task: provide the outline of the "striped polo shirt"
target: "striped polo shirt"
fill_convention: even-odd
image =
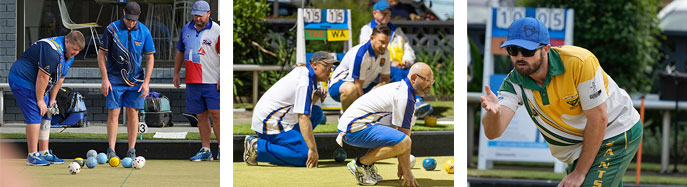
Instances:
[[[347,52],[341,61],[340,65],[336,67],[329,82],[332,85],[340,80],[351,82],[355,80],[364,80],[363,88],[367,88],[372,82],[379,82],[380,75],[385,74],[390,74],[390,66],[391,62],[388,51],[380,55],[375,55],[372,47],[370,41],[353,47],[352,49]]]
[[[282,133],[291,130],[298,122],[298,114],[311,114],[313,92],[317,89],[317,79],[314,71],[308,63],[306,66],[297,67],[269,88],[265,94],[261,97],[255,106],[252,118],[252,124],[251,129],[258,133],[270,135]]]
[[[415,91],[407,77],[400,81],[386,84],[370,91],[353,102],[340,118],[337,129],[341,132],[351,133],[359,131],[371,125],[380,124],[408,129],[412,127],[415,122],[414,114],[415,106]]]
[[[597,58],[588,50],[574,46],[564,46],[560,47],[552,47],[548,54],[549,62],[549,67],[543,87],[538,86],[530,77],[524,77],[512,70],[502,84],[498,92],[499,103],[515,111],[519,106],[524,105],[534,123],[542,134],[548,145],[553,156],[565,163],[570,164],[579,157],[582,149],[584,132],[587,120],[583,112],[606,102],[606,111],[608,119],[604,140],[615,136],[628,130],[639,121],[640,116],[633,107],[631,99],[628,94],[615,83],[612,78],[605,73],[601,67]]]

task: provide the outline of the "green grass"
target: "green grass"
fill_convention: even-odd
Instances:
[[[220,186],[220,161],[192,162],[185,160],[165,160],[147,159],[145,167],[141,169],[125,168],[122,166],[116,167],[112,167],[106,164],[98,165],[94,168],[90,169],[85,167],[81,169],[80,173],[73,175],[68,174],[67,166],[73,159],[65,159],[65,164],[46,166],[25,166],[25,159],[4,159],[0,161],[3,170],[12,172],[13,179],[27,181],[35,186],[68,186],[72,187],[113,186]],[[3,179],[0,186],[22,186],[20,185],[10,185]]]
[[[495,169],[487,170],[478,170],[474,168],[468,168],[468,176],[473,177],[498,178],[532,179],[545,180],[561,180],[567,175],[564,173],[553,173],[553,164],[551,163],[510,162],[503,161],[494,161]],[[656,163],[642,163],[641,184],[659,184],[682,185],[687,185],[687,180],[684,180],[685,175],[659,175],[660,168],[660,164]],[[636,163],[631,163],[623,179],[623,183],[634,183],[635,177]],[[687,164],[680,164],[677,168],[683,168],[687,167]],[[476,160],[473,160],[473,165],[476,165]],[[672,170],[672,165],[668,168]]]
[[[454,102],[452,101],[426,101],[434,108],[434,113],[432,114],[439,117],[452,116],[454,115]]]
[[[453,101],[427,101],[434,109],[433,115],[440,117],[453,116],[454,112]],[[413,131],[451,131],[454,129],[454,125],[450,125],[438,124],[434,127],[426,126],[423,120],[417,120],[415,125],[412,127]],[[251,124],[233,124],[233,134],[238,135],[249,134],[253,134],[256,132],[251,129]],[[337,132],[337,123],[328,123],[324,125],[318,125],[314,130],[315,133],[333,133]],[[246,108],[247,110],[252,109],[252,104],[242,103],[244,104],[234,104],[234,108]]]
[[[318,168],[313,168],[282,166],[273,165],[268,163],[260,162],[258,166],[248,166],[242,162],[233,162],[233,186],[294,186],[303,187],[314,186],[343,186],[347,187],[354,186],[358,186],[355,178],[346,168],[346,163],[354,159],[350,157],[343,162],[336,162],[330,158],[319,157]],[[417,157],[415,167],[411,170],[418,183],[422,186],[454,186],[454,174],[448,174],[444,169],[444,163],[449,159],[454,159],[450,156],[433,156],[437,163],[437,167],[433,170],[429,171],[422,169],[422,160],[428,157]],[[380,160],[375,163],[378,173],[382,176],[384,180],[377,183],[376,187],[395,186],[400,186],[401,182],[397,176],[397,158],[390,158],[388,159]],[[457,182],[458,186],[464,186],[465,182]]]
[[[74,133],[65,132],[61,133],[51,133],[50,136],[51,139],[107,139],[107,134],[85,133]],[[26,135],[23,133],[0,133],[0,138],[7,139],[26,139]],[[189,132],[186,137],[186,140],[200,140],[200,134],[196,132]],[[152,139],[161,140],[153,137],[154,133],[143,133],[143,139]],[[117,139],[126,140],[128,137],[127,133],[117,133]],[[216,140],[215,134],[212,134],[211,137],[212,140]]]

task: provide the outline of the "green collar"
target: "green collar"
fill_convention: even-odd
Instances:
[[[535,81],[528,77],[521,76],[516,70],[512,70],[508,78],[511,82],[517,84],[521,85],[526,88],[533,90],[543,91],[545,87],[549,84],[553,76],[561,74],[565,72],[565,68],[560,57],[559,53],[551,48],[548,54],[549,69],[544,83],[543,88],[538,86]]]

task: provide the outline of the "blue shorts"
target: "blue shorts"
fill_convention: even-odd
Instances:
[[[304,139],[300,130],[300,124],[296,124],[291,130],[277,134],[271,134],[267,135],[258,133],[259,138],[257,142],[257,161],[262,162],[267,162],[278,165],[287,165],[301,167],[305,166],[307,159],[309,149]],[[313,104],[310,117],[312,128],[315,129],[318,124],[326,117],[319,106]]]
[[[188,113],[197,114],[202,113],[208,110],[220,110],[220,93],[217,89],[217,84],[203,84],[193,83],[191,84],[186,84],[186,112]]]
[[[350,145],[357,147],[364,148],[375,148],[385,146],[392,146],[397,144],[401,142],[406,136],[406,134],[400,131],[384,125],[380,124],[371,125],[364,129],[353,133],[348,133],[344,136],[343,141]]]
[[[106,97],[106,109],[116,109],[124,107],[128,107],[138,109],[143,109],[144,105],[144,99],[146,98],[140,97],[143,91],[137,92],[141,84],[131,87],[127,86],[112,85],[112,90],[108,90],[108,94]]]
[[[345,82],[351,82],[349,81],[345,81],[341,80],[331,85],[330,86],[328,90],[329,94],[332,98],[333,99],[338,102],[342,102],[340,100],[340,86]],[[372,88],[378,84],[379,83],[373,82],[367,86],[369,87],[363,89],[364,93],[365,93],[369,92]]]
[[[10,87],[12,91],[18,106],[19,106],[24,116],[25,122],[27,124],[40,124],[42,119],[43,118],[48,120],[52,117],[45,116],[41,117],[40,113],[40,109],[38,108],[37,101],[35,95],[35,91],[23,87],[10,82]],[[45,95],[44,100],[47,106],[49,97]]]

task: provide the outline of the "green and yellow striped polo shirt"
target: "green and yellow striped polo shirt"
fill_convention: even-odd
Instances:
[[[583,48],[572,46],[563,46],[561,47],[552,47],[548,54],[548,60],[549,66],[545,81],[542,87],[538,85],[529,77],[520,76],[516,71],[511,71],[502,84],[498,92],[499,103],[515,111],[521,106],[525,106],[533,122],[542,134],[548,145],[553,156],[562,161],[569,164],[579,157],[582,147],[583,137],[587,119],[583,112],[598,106],[605,102],[608,118],[608,122],[604,139],[610,138],[628,130],[639,120],[639,113],[633,108],[631,99],[628,94],[615,83],[612,78],[605,73],[593,53]]]

